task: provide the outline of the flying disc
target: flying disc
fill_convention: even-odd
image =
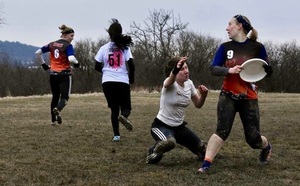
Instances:
[[[268,65],[267,62],[261,59],[257,58],[253,58],[246,61],[241,65],[243,68],[243,69],[239,74],[241,78],[242,79],[247,82],[255,82],[259,81],[264,78],[267,74],[264,69],[263,65]]]

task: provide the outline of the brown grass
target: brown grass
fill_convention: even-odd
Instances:
[[[273,152],[271,162],[268,166],[261,166],[258,161],[259,150],[252,150],[245,142],[241,125],[240,118],[236,118],[232,132],[225,145],[221,150],[222,158],[216,158],[209,174],[195,174],[201,164],[192,153],[180,146],[165,155],[161,162],[157,165],[148,165],[144,163],[148,148],[154,142],[150,134],[150,126],[158,111],[159,105],[159,93],[140,93],[132,93],[132,101],[133,109],[130,118],[134,123],[134,130],[130,133],[121,125],[121,141],[117,143],[111,142],[113,135],[110,120],[110,113],[103,94],[72,95],[66,108],[62,111],[63,124],[55,127],[50,125],[50,95],[42,96],[7,98],[0,99],[0,185],[298,185],[300,181],[300,151],[299,138],[300,94],[260,93],[261,132],[269,139],[273,146]],[[214,131],[216,126],[216,108],[218,93],[211,91],[203,108],[199,110],[192,107],[188,107],[186,118],[189,127],[206,141]]]

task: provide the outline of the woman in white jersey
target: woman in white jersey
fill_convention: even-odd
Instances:
[[[151,126],[151,135],[156,141],[154,145],[150,147],[146,161],[149,164],[156,164],[162,159],[163,154],[173,149],[178,144],[186,147],[200,159],[203,159],[205,154],[206,146],[204,142],[193,132],[185,126],[188,124],[184,121],[185,109],[190,104],[191,100],[196,108],[201,108],[203,105],[207,96],[208,90],[203,84],[198,87],[199,94],[193,83],[189,78],[189,70],[186,63],[187,59],[186,57],[174,57],[167,64],[165,71],[167,77],[163,83],[163,87],[161,92],[160,107],[159,111]]]
[[[124,35],[122,33],[122,27],[117,19],[112,19],[112,23],[107,31],[108,31],[111,41],[102,46],[97,53],[95,57],[96,62],[95,65],[95,70],[102,73],[102,83],[103,91],[107,101],[108,106],[111,110],[111,121],[114,135],[113,140],[115,142],[120,140],[119,121],[129,130],[133,129],[131,121],[127,119],[130,114],[131,110],[131,105],[130,84],[134,84],[134,74],[135,68],[131,51],[129,47],[133,44],[130,36]]]

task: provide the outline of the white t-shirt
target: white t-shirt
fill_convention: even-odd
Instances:
[[[157,118],[166,124],[173,127],[173,126],[177,126],[181,125],[184,119],[186,106],[190,106],[189,105],[191,101],[191,97],[197,94],[197,90],[194,85],[192,81],[190,79],[185,82],[184,83],[184,87],[181,87],[175,80],[174,84],[167,89],[163,87],[161,93],[160,104],[160,108],[158,113]]]
[[[95,57],[95,60],[100,63],[104,63],[103,66],[102,72],[103,74],[102,79],[102,83],[110,81],[117,82],[121,82],[129,84],[128,69],[127,71],[126,61],[128,61],[131,57],[132,59],[132,54],[130,48],[124,49],[123,51],[117,48],[114,42],[108,42],[108,43],[102,46],[97,53]]]

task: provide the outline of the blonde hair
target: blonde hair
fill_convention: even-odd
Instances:
[[[258,33],[256,29],[252,28],[252,30],[250,34],[249,39],[256,41],[258,37]]]
[[[242,15],[237,15],[233,17],[236,19],[237,23],[241,23],[243,27],[243,29],[246,35],[251,31],[250,36],[249,34],[249,39],[256,41],[258,37],[258,33],[256,29],[253,28],[250,21],[246,16]]]
[[[60,29],[62,34],[65,34],[74,33],[74,30],[70,27],[68,27],[64,24],[60,26],[59,29]]]

